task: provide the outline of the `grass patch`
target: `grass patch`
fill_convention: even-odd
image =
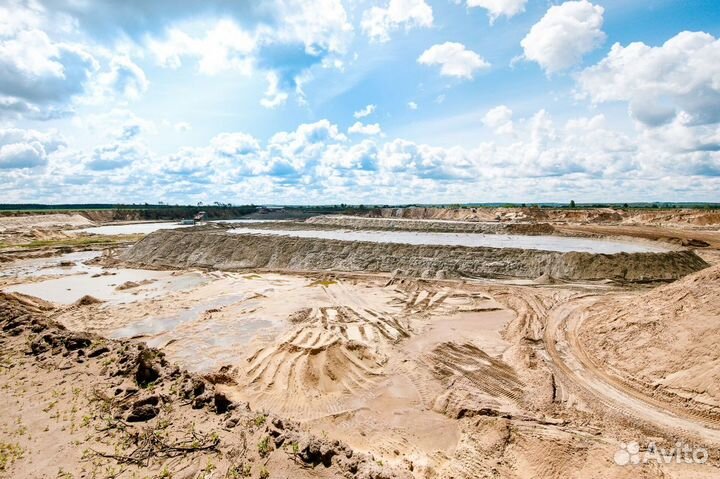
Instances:
[[[264,458],[268,456],[272,450],[272,447],[270,443],[270,438],[269,436],[265,436],[258,444],[258,452],[261,458]]]
[[[314,286],[318,286],[329,287],[329,286],[337,284],[337,281],[328,279],[324,280],[317,280],[313,282],[309,285],[310,287]]]
[[[11,247],[17,247],[27,249],[35,249],[53,247],[75,247],[97,245],[108,245],[124,243],[141,239],[145,235],[123,235],[121,236],[87,236],[68,238],[41,240],[35,240],[28,243],[12,245],[5,243],[0,243],[0,248]]]
[[[23,456],[23,451],[19,445],[15,444],[4,443],[0,442],[0,471],[5,471],[7,467],[15,461]]]

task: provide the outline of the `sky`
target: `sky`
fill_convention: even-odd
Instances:
[[[279,0],[247,1],[129,0],[0,0],[0,203],[143,203],[366,204],[526,202],[720,201],[720,3],[715,0]]]

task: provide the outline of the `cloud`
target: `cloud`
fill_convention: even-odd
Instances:
[[[556,201],[568,195],[590,201],[646,200],[643,190],[670,199],[713,199],[720,184],[720,132],[710,125],[690,127],[679,120],[655,129],[640,128],[635,136],[616,131],[602,115],[582,116],[558,124],[545,109],[524,118],[513,118],[503,109],[493,108],[497,121],[513,121],[513,142],[486,141],[473,148],[435,146],[399,138],[364,137],[358,142],[350,142],[330,120],[299,125],[295,130],[278,132],[265,143],[242,131],[217,134],[205,146],[181,148],[172,154],[157,155],[142,144],[137,136],[100,145],[87,156],[76,150],[51,145],[59,139],[28,130],[0,130],[0,144],[5,172],[0,192],[7,201],[80,201],[86,197],[101,196],[107,201],[157,200],[187,202],[207,201],[316,203],[331,202],[388,203],[415,202],[419,196],[430,202],[472,202],[480,195],[488,201]],[[33,140],[44,146],[45,155],[38,148],[31,152]],[[31,144],[27,147],[2,148],[5,144]]]
[[[285,103],[289,96],[288,91],[295,89],[302,98],[301,83],[310,78],[309,70],[316,65],[337,64],[332,60],[346,51],[353,29],[347,18],[347,14],[340,0],[318,0],[307,2],[296,0],[280,0],[268,3],[265,13],[269,18],[259,18],[254,22],[239,17],[222,18],[214,20],[197,20],[171,24],[163,35],[150,36],[146,41],[158,65],[168,68],[180,68],[187,58],[197,60],[198,72],[208,75],[215,75],[229,71],[251,76],[257,70],[264,72],[269,84],[265,97],[260,102],[265,108],[276,108]]]
[[[412,101],[411,101],[407,103],[408,108],[412,110],[416,110],[418,109],[418,105],[416,102]]]
[[[4,145],[0,147],[0,169],[21,168],[31,168],[39,166],[43,166],[47,163],[47,159],[45,151],[39,143],[21,144],[17,143],[15,144]]]
[[[64,16],[70,19],[79,37],[91,42],[95,50],[104,54],[122,45],[123,51],[133,50],[151,56],[160,67],[176,69],[191,61],[196,63],[198,72],[207,75],[216,75],[230,71],[250,75],[259,70],[261,74],[272,73],[277,77],[277,94],[265,99],[263,103],[277,107],[289,90],[299,89],[300,80],[311,78],[307,73],[314,65],[340,64],[336,57],[345,53],[354,33],[342,0],[270,0],[266,2],[237,2],[230,0],[207,2],[174,2],[167,0],[148,2],[129,0],[100,7],[92,2],[76,2],[72,0],[38,0],[43,16]],[[114,63],[111,71],[118,87],[133,98],[146,87],[146,78],[134,64],[125,61],[121,64]],[[8,105],[17,111],[18,105]]]
[[[21,30],[9,35],[0,35],[0,108],[5,115],[15,116],[20,113],[33,114],[38,117],[47,116],[49,112],[63,110],[72,98],[84,92],[86,85],[100,66],[95,58],[80,46],[71,44],[54,42],[45,32],[35,29],[30,30]]]
[[[65,144],[64,140],[54,132],[43,133],[33,130],[26,130],[15,128],[0,129],[0,169],[24,169],[45,166],[48,161],[48,155],[56,151]]]
[[[376,105],[372,104],[368,104],[367,106],[358,111],[354,112],[353,116],[357,119],[363,118],[368,116],[372,114],[376,109]]]
[[[433,12],[431,6],[427,4],[424,0],[389,0],[387,7],[385,8],[375,6],[364,12],[361,21],[361,27],[364,33],[369,37],[371,41],[386,42],[390,40],[390,32],[398,29],[403,26],[407,30],[417,27],[431,27],[433,23]]]
[[[268,82],[268,86],[264,94],[264,96],[260,101],[261,105],[266,108],[273,109],[284,104],[288,98],[288,93],[284,92],[279,89],[279,79],[277,74],[273,72],[266,73],[266,78]]]
[[[178,122],[173,125],[174,129],[179,132],[186,132],[191,130],[192,129],[192,125],[190,123],[186,122]]]
[[[182,27],[170,27],[162,40],[152,37],[147,41],[149,49],[160,66],[171,68],[179,68],[183,63],[183,58],[198,58],[198,71],[205,74],[212,75],[225,71],[234,70],[248,75],[252,70],[253,61],[252,55],[256,50],[258,42],[255,36],[241,29],[234,21],[227,19],[222,19],[205,27],[203,33],[197,36],[192,36],[185,32]]]
[[[147,158],[147,153],[143,145],[137,142],[131,141],[121,141],[102,146],[95,148],[91,156],[85,162],[85,167],[89,170],[99,172],[118,169],[131,166],[133,163],[137,163],[141,160]]]
[[[586,69],[578,75],[579,92],[595,103],[619,101],[628,102],[632,117],[650,128],[672,123],[676,118],[688,125],[714,124],[720,122],[720,41],[709,34],[701,32],[681,32],[658,47],[652,47],[638,41],[625,46],[614,44],[608,55],[597,64]]]
[[[468,8],[479,7],[487,9],[491,25],[496,21],[498,17],[503,16],[509,18],[525,11],[525,6],[528,0],[467,0],[467,4]]]
[[[348,128],[348,133],[360,134],[367,135],[381,135],[382,133],[381,127],[378,123],[370,124],[364,124],[358,121]]]
[[[323,174],[329,176],[338,176],[338,170],[344,173],[350,170],[376,171],[378,167],[377,157],[378,151],[378,146],[373,140],[363,140],[362,142],[348,147],[341,144],[335,144],[329,145],[322,159],[321,164],[318,169],[318,174]]]
[[[500,105],[488,111],[483,118],[483,123],[494,131],[497,135],[511,135],[514,131],[514,127],[512,119],[513,111],[505,105]]]
[[[217,37],[210,43],[222,50],[223,46],[246,50],[245,38],[238,36],[238,32],[252,32],[261,42],[301,43],[310,51],[325,51],[336,52],[345,49],[352,27],[348,21],[346,12],[340,0],[269,0],[265,2],[256,2],[229,0],[216,0],[212,2],[179,2],[172,0],[157,0],[150,2],[143,0],[129,0],[101,5],[96,2],[80,2],[73,0],[39,0],[47,10],[61,12],[73,18],[81,28],[99,42],[110,45],[118,38],[127,37],[140,44],[148,38],[157,38],[178,25],[182,31],[208,31],[197,19],[227,19],[220,29],[211,30]],[[199,38],[211,39],[200,34]]]
[[[149,83],[143,70],[137,65],[127,56],[119,56],[113,58],[110,62],[109,67],[109,71],[99,75],[98,81],[101,86],[111,93],[127,99],[137,99],[148,90]]]
[[[440,74],[446,76],[467,79],[472,79],[475,71],[489,69],[491,65],[476,53],[467,49],[463,44],[454,42],[446,42],[442,44],[437,44],[424,51],[417,60],[418,63],[426,65],[441,65]]]
[[[4,14],[8,14],[9,21],[0,18],[0,116],[38,120],[49,120],[71,115],[77,106],[83,104],[97,104],[138,98],[148,88],[148,81],[142,69],[126,54],[111,55],[110,50],[94,44],[78,42],[85,39],[73,19],[43,8],[38,2],[13,2],[0,10]]]
[[[586,0],[564,2],[560,5],[550,7],[541,20],[533,26],[528,34],[521,42],[526,60],[537,62],[548,75],[565,70],[579,63],[584,55],[596,49],[605,41],[607,35],[602,31],[604,8],[590,3]]]

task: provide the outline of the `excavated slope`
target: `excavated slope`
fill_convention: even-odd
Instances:
[[[716,265],[681,280],[638,296],[611,298],[598,304],[590,311],[580,338],[593,360],[614,372],[632,387],[689,408],[713,413],[716,417],[720,417],[720,311],[720,265]]]
[[[546,223],[512,223],[465,221],[437,221],[425,219],[406,219],[362,217],[339,215],[323,215],[310,218],[304,222],[302,226],[313,225],[331,226],[354,229],[404,230],[409,231],[469,233],[502,234],[547,235],[555,233],[555,228]]]
[[[705,227],[720,225],[720,211],[714,210],[683,209],[663,210],[656,211],[606,208],[578,209],[524,208],[450,208],[409,207],[405,208],[378,208],[368,211],[369,217],[417,219],[456,220],[479,221],[573,223],[608,224],[625,224]]]
[[[543,275],[566,280],[595,280],[610,279],[633,282],[638,281],[673,280],[707,267],[707,263],[690,251],[677,251],[661,253],[625,253],[610,255],[572,252],[566,253],[536,250],[415,245],[328,240],[279,236],[231,234],[213,229],[187,229],[183,230],[161,230],[147,236],[126,252],[121,259],[132,264],[155,267],[176,268],[201,267],[222,270],[261,269],[302,271],[313,270],[330,270],[352,272],[395,272],[411,276],[434,277],[508,277],[533,279]]]

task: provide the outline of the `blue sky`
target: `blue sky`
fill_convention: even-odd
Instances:
[[[176,2],[169,1],[79,2],[68,0],[7,1],[0,6],[0,194],[3,202],[105,202],[364,203],[538,201],[718,201],[720,179],[720,5],[710,0],[581,0],[568,2],[540,0],[315,0]]]

